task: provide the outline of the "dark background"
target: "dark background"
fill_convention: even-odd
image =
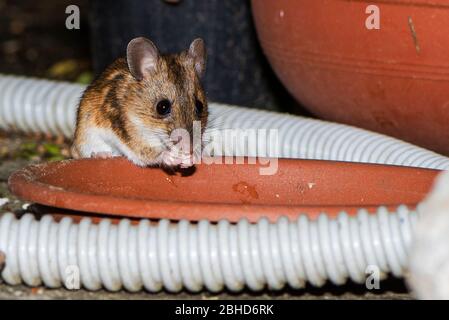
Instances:
[[[66,30],[65,25],[65,8],[71,4],[79,4],[81,12],[86,11],[88,6],[88,0],[66,0],[44,1],[18,0],[0,0],[0,73],[6,73],[75,81],[82,73],[91,71],[91,56],[87,16],[81,14],[82,21],[80,30]],[[58,72],[58,64],[64,66],[65,62],[66,68],[60,67]]]
[[[281,85],[271,69],[258,43],[255,29],[252,22],[250,0],[182,0],[177,4],[170,4],[163,0],[49,0],[43,1],[21,0],[0,0],[0,73],[6,73],[72,81],[87,84],[117,57],[124,55],[127,42],[134,37],[142,35],[151,38],[163,52],[175,52],[186,48],[195,37],[202,36],[206,41],[209,57],[207,71],[204,82],[209,100],[239,105],[294,113],[307,114],[303,109],[299,111],[296,103]],[[68,30],[65,26],[67,15],[64,10],[71,4],[79,5],[81,16],[81,26],[79,30]]]

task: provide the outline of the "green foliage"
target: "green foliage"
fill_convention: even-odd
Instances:
[[[61,152],[62,150],[60,146],[56,144],[50,143],[45,143],[43,144],[44,154],[44,158],[51,161],[63,160],[65,158],[62,154]]]
[[[29,160],[36,160],[41,159],[51,161],[63,160],[65,157],[62,153],[62,148],[57,144],[47,142],[40,144],[36,142],[32,141],[28,141],[21,144],[15,156],[21,158]]]

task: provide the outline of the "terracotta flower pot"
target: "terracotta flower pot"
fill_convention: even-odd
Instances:
[[[273,68],[286,87],[302,104],[319,117],[362,127],[391,135],[445,154],[449,154],[449,2],[444,0],[347,1],[337,0],[274,0],[256,1],[252,0],[252,8],[260,42]],[[370,14],[365,11],[373,3],[379,8],[380,29],[367,30],[365,23]]]
[[[430,189],[435,176],[440,171],[434,170],[392,166],[323,161],[279,159],[277,172],[273,175],[260,175],[261,164],[199,164],[194,172],[187,176],[170,175],[158,168],[140,168],[121,158],[111,160],[91,159],[72,160],[29,166],[12,174],[9,180],[9,186],[12,192],[21,198],[44,205],[83,212],[106,214],[124,217],[184,219],[196,220],[207,219],[216,221],[224,218],[234,221],[244,218],[255,221],[264,215],[273,221],[283,214],[292,218],[306,212],[312,218],[323,212],[334,215],[343,210],[354,214],[359,207],[373,211],[380,204],[394,209],[398,204],[416,205]]]

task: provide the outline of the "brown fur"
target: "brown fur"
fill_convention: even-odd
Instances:
[[[160,55],[155,72],[150,76],[139,81],[134,78],[129,69],[125,58],[119,58],[108,67],[85,91],[80,102],[77,114],[77,123],[72,151],[74,158],[79,156],[79,146],[84,142],[86,129],[93,127],[111,129],[119,139],[137,154],[144,158],[149,158],[157,156],[155,151],[145,145],[139,140],[136,127],[128,120],[127,116],[132,113],[138,116],[145,126],[161,129],[168,133],[177,128],[184,128],[191,133],[193,121],[197,120],[201,121],[203,133],[207,123],[208,112],[206,97],[191,59],[187,51],[178,54],[168,55]],[[172,114],[166,118],[160,117],[156,111],[156,105],[162,99],[169,99],[172,103]],[[199,118],[195,112],[195,99],[199,100],[204,105],[204,110]]]

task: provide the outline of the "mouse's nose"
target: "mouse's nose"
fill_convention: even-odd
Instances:
[[[195,139],[193,132],[193,126],[180,126],[179,128],[172,130],[170,136],[170,140],[173,146],[187,154],[193,154],[194,150],[194,145],[196,140],[201,140],[201,137]]]
[[[182,141],[182,137],[180,136],[176,136],[178,137],[172,137],[171,141],[175,146]]]
[[[174,144],[175,145],[181,142],[182,141],[182,137],[180,136],[179,136],[175,138],[173,142]]]
[[[175,136],[177,137],[172,137],[172,142],[174,147],[186,154],[192,154],[193,150],[192,141],[191,142],[190,136],[185,136],[185,138],[184,140],[184,136]]]

